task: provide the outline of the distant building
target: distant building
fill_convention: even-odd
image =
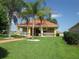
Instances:
[[[75,32],[79,33],[79,23],[77,23],[77,24],[70,28],[69,31],[71,32]]]
[[[64,36],[63,32],[57,31],[57,32],[56,36],[60,36],[63,37]]]

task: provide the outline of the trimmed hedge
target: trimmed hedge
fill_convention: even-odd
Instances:
[[[69,32],[64,32],[64,39],[68,44],[75,45],[79,44],[79,33]]]
[[[17,35],[15,34],[16,35],[11,35],[11,37],[18,38],[22,38],[26,36]]]
[[[5,38],[9,36],[6,34],[0,34],[0,38]]]

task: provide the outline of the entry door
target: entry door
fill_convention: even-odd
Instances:
[[[34,30],[34,34],[35,36],[39,36],[40,31],[39,28],[35,28]]]

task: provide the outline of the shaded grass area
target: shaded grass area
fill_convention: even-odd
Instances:
[[[38,42],[31,42],[26,40],[28,39],[22,40],[24,41],[13,42],[2,44],[0,44],[0,47],[2,47],[6,49],[8,49],[6,50],[10,53],[9,54],[6,58],[3,59],[79,59],[79,47],[72,46],[68,45],[63,41],[61,37],[52,38],[50,37],[39,38],[41,37],[37,38],[39,37],[36,38],[41,40]]]

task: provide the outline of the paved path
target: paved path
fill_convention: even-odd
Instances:
[[[24,40],[21,38],[22,39],[18,38],[8,38],[5,40],[0,40],[0,43],[4,43],[16,41]]]

